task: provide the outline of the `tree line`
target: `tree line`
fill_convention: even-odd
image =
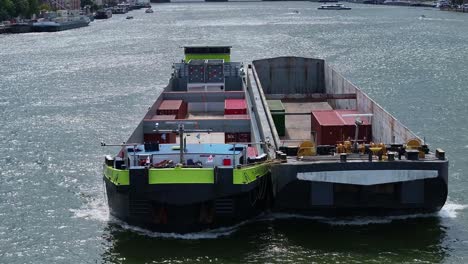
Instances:
[[[49,11],[53,9],[46,3],[39,4],[39,0],[0,0],[0,22],[6,20],[10,20],[10,19],[19,17],[22,18],[31,18],[35,14],[39,14],[41,10]],[[81,7],[90,6],[91,10],[94,11],[100,8],[95,4],[93,0],[81,0]]]
[[[40,5],[38,0],[0,0],[0,21],[6,20],[17,17],[27,18],[31,18],[33,15],[38,13],[42,5]]]

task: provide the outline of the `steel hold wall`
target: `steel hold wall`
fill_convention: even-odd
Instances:
[[[263,92],[266,94],[292,94],[297,93],[302,94],[321,93],[325,93],[324,74],[324,61],[319,59],[314,59],[298,57],[279,57],[277,58],[257,60],[253,61],[257,73],[263,88]]]
[[[325,89],[326,93],[334,94],[349,93],[356,93],[357,97],[357,100],[329,100],[329,104],[336,109],[356,109],[362,113],[369,113],[373,114],[372,121],[372,133],[374,141],[386,143],[403,143],[412,138],[416,138],[418,137],[374,101],[371,99],[358,88],[336,71],[329,65],[325,63]]]
[[[251,132],[249,119],[237,119],[239,120],[231,119],[191,119],[192,124],[186,124],[185,127],[187,129],[210,129],[214,132],[239,133],[249,133]],[[143,122],[142,127],[142,132],[147,134],[154,133],[155,127],[155,123],[158,123],[158,128],[162,130],[176,130],[178,125],[173,122],[169,122],[162,120],[164,121],[147,121]],[[133,143],[135,141],[128,141]]]

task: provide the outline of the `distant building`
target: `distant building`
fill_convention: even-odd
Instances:
[[[43,0],[42,2],[49,4],[53,9],[59,9],[57,10],[63,9],[67,9],[76,10],[81,8],[81,0]]]
[[[116,5],[121,2],[124,2],[121,0],[93,0],[96,5],[100,6],[104,5],[108,5],[113,6],[111,5]]]

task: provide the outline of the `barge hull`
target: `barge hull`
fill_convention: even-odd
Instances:
[[[238,186],[234,186],[225,182],[216,184],[204,184],[188,185],[172,184],[150,185],[142,182],[131,185],[121,186],[116,185],[105,176],[104,179],[106,187],[107,197],[111,215],[131,225],[142,227],[152,231],[185,233],[200,231],[213,228],[231,226],[252,218],[264,211],[269,205],[270,198],[271,180],[269,175],[250,183]],[[143,174],[141,172],[133,175]]]
[[[443,161],[434,163],[422,162],[399,162],[345,163],[323,163],[304,165],[282,165],[275,167],[272,171],[272,176],[274,180],[277,193],[274,210],[279,211],[286,211],[311,215],[371,215],[375,214],[382,215],[409,214],[423,212],[434,212],[440,210],[446,201],[447,194],[448,162]]]
[[[79,23],[68,23],[60,25],[54,26],[33,26],[33,31],[36,32],[55,32],[73,29],[78,28],[85,27],[89,25],[89,22],[81,22]]]

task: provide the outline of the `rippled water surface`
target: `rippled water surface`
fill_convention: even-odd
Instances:
[[[155,14],[145,14],[143,10],[133,11],[134,20],[126,20],[124,15],[117,15],[106,21],[95,21],[89,27],[57,33],[38,33],[0,36],[0,263],[314,263],[463,263],[468,261],[468,160],[468,47],[468,15],[418,8],[351,5],[353,10],[345,12],[317,11],[318,4],[307,2],[268,2],[260,3],[154,4]],[[171,63],[182,59],[181,45],[233,45],[233,60],[242,61],[285,55],[327,58],[346,76],[432,146],[444,148],[450,160],[449,201],[440,213],[432,215],[415,215],[403,217],[338,219],[316,218],[303,218],[293,215],[266,215],[234,227],[184,236],[153,233],[123,224],[109,217],[104,192],[101,173],[102,156],[115,150],[101,148],[99,142],[124,142],[167,82],[171,72]]]

